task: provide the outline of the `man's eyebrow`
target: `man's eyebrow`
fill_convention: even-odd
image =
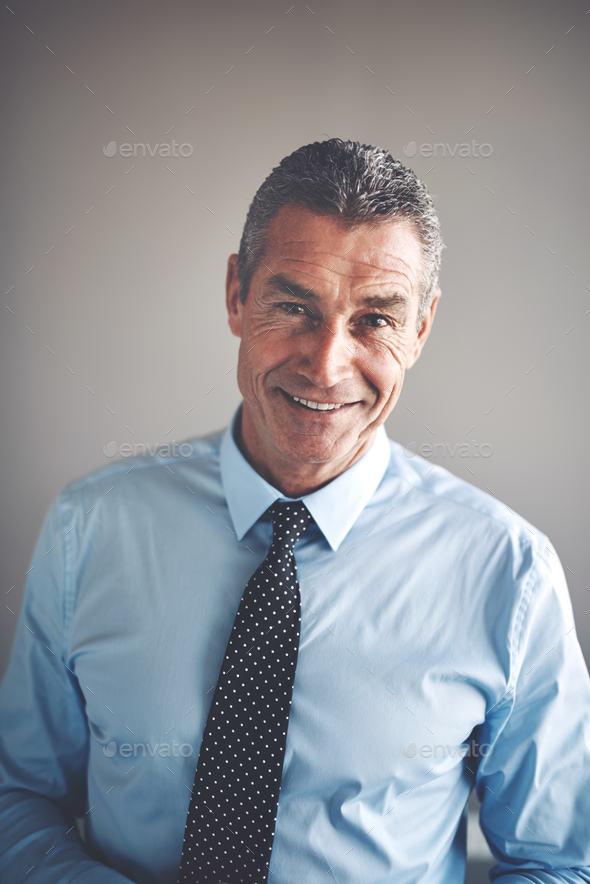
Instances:
[[[265,287],[265,291],[270,293],[278,292],[305,300],[312,300],[315,296],[312,292],[314,287],[306,289],[281,274],[277,274],[268,281]],[[408,304],[409,298],[404,294],[400,292],[380,295],[369,295],[361,299],[360,304],[366,307],[379,307],[383,309],[394,307],[400,305],[404,306]]]
[[[310,300],[315,296],[311,294],[313,286],[309,289],[305,289],[304,287],[297,284],[280,274],[276,274],[265,284],[265,291],[270,293],[275,292],[279,292],[306,300]]]
[[[400,305],[405,306],[410,302],[408,296],[400,292],[395,292],[397,293],[378,295],[370,295],[360,300],[362,305],[368,307],[379,307],[384,309]]]

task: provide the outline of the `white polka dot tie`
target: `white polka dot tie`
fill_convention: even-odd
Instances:
[[[200,884],[263,884],[267,881],[280,788],[291,700],[298,653],[300,628],[300,597],[293,546],[313,519],[302,501],[290,503],[277,502],[268,509],[273,525],[272,542],[267,556],[250,579],[243,594],[230,637],[203,736],[187,819],[178,882],[191,881]]]

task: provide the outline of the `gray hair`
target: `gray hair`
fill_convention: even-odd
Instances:
[[[266,235],[269,224],[280,209],[288,205],[303,207],[318,215],[337,217],[349,228],[368,223],[376,223],[403,219],[411,222],[421,242],[423,257],[421,296],[418,319],[419,329],[437,286],[443,246],[439,222],[432,199],[425,186],[410,169],[406,168],[387,151],[377,147],[334,138],[301,147],[285,158],[272,171],[257,191],[249,208],[240,243],[237,266],[242,304],[246,301],[253,274],[262,262],[266,249]]]

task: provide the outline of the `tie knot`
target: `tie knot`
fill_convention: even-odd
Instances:
[[[312,521],[312,517],[304,503],[300,501],[288,502],[278,501],[267,509],[272,519],[273,529],[272,543],[292,550],[300,535],[305,531]]]

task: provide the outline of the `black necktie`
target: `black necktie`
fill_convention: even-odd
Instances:
[[[277,502],[268,509],[274,530],[268,555],[249,580],[241,600],[229,640],[203,736],[187,819],[178,882],[192,881],[201,884],[264,884],[267,880],[275,826],[293,685],[298,654],[300,627],[300,598],[293,548],[295,543],[313,519],[302,501],[290,503]]]

